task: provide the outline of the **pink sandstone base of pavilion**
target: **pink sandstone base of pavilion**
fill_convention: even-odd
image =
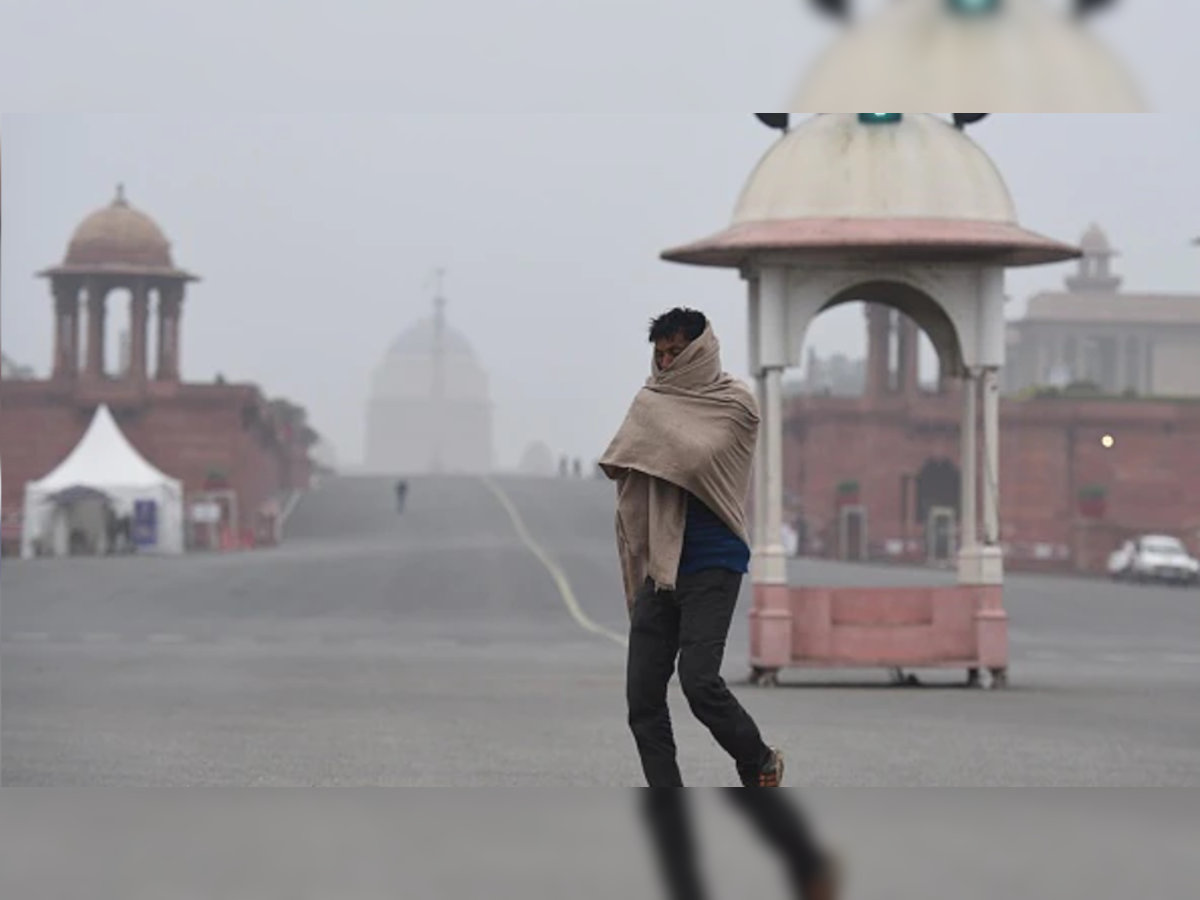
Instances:
[[[977,586],[882,588],[829,588],[756,585],[750,618],[752,682],[774,687],[781,671],[792,668],[843,669],[883,668],[902,672],[908,669],[965,669],[969,686],[979,685],[981,672],[990,672],[994,687],[1007,687],[1009,660],[1008,617],[1003,605],[1002,586]]]

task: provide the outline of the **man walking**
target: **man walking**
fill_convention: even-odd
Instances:
[[[692,711],[734,761],[744,787],[780,787],[785,765],[780,752],[766,745],[755,723],[720,677],[726,642],[751,554],[745,519],[745,502],[750,490],[760,418],[753,392],[723,372],[719,344],[704,314],[679,308],[655,319],[649,333],[655,348],[651,379],[638,395],[623,426],[601,461],[607,475],[618,483],[618,542],[632,623],[628,664],[629,721],[650,787],[683,787],[666,694],[677,665],[681,685]]]
[[[649,334],[654,350],[651,378],[636,397],[623,425],[599,464],[618,487],[617,537],[631,622],[627,677],[629,722],[649,787],[683,787],[668,703],[668,686],[676,670],[690,709],[733,760],[741,785],[750,788],[777,788],[783,785],[784,755],[765,742],[756,723],[729,690],[721,675],[728,635],[751,557],[744,504],[750,492],[760,419],[754,393],[723,370],[718,341],[705,315],[690,309],[675,309],[653,320]],[[832,877],[799,816],[778,799],[734,798],[788,861],[801,897],[832,898]],[[679,800],[661,796],[647,800],[670,880],[680,898],[694,898],[698,886]]]

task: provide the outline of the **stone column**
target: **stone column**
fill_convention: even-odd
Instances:
[[[1008,617],[1003,600],[1004,554],[1001,540],[999,478],[1000,408],[997,369],[988,367],[982,373],[984,436],[982,484],[984,517],[984,539],[982,544],[962,551],[959,561],[959,583],[961,588],[973,594],[976,605],[975,620],[978,667],[971,669],[970,677],[973,683],[979,681],[981,668],[991,672],[993,687],[1007,687],[1010,657]],[[968,412],[973,427],[974,403],[968,403]],[[972,438],[970,452],[975,452],[975,442]],[[969,505],[974,515],[973,496]],[[975,436],[975,426],[968,433]]]
[[[758,377],[763,396],[761,407],[760,456],[762,477],[759,495],[763,501],[759,554],[754,581],[754,609],[751,616],[752,666],[762,671],[776,671],[791,664],[794,626],[788,583],[787,557],[783,542],[783,404],[782,377],[788,361],[787,332],[789,295],[787,269],[769,268],[760,273],[758,295]]]
[[[938,392],[942,395],[948,395],[957,391],[960,384],[960,379],[953,377],[952,368],[946,365],[939,357],[938,386]]]
[[[766,407],[766,383],[761,364],[761,303],[760,280],[758,274],[751,274],[747,276],[748,300],[749,363],[760,413]],[[760,436],[756,449],[753,495],[752,550],[752,581],[758,581],[760,557],[765,544],[767,500],[766,445]]]
[[[179,328],[184,292],[183,283],[169,283],[158,288],[158,343],[158,357],[157,380],[162,381],[178,381],[180,376],[180,361]]]
[[[78,374],[79,365],[78,346],[78,334],[80,295],[80,285],[76,282],[59,279],[54,282],[55,312],[54,378],[74,379]]]
[[[996,369],[986,369],[982,378],[984,444],[984,468],[982,482],[983,497],[984,547],[998,547],[1001,542],[1000,513],[1000,401],[999,374]]]
[[[978,524],[977,503],[978,481],[977,472],[978,454],[977,439],[978,417],[978,377],[974,371],[968,371],[964,378],[963,387],[964,406],[961,433],[961,495],[960,556],[963,561],[974,561],[978,554]]]
[[[109,286],[96,279],[89,282],[87,287],[88,301],[88,320],[87,353],[85,373],[89,379],[99,380],[105,378],[105,367],[106,305]]]
[[[919,340],[920,332],[915,321],[903,314],[898,314],[899,331],[898,340],[898,392],[904,396],[915,396],[919,391]]]
[[[147,282],[139,281],[132,286],[132,297],[130,307],[131,334],[130,379],[136,382],[144,381],[148,374],[148,326],[150,307],[150,288]]]
[[[884,396],[888,393],[890,384],[891,310],[879,304],[867,304],[866,311],[868,326],[868,349],[866,394],[870,397]]]
[[[763,431],[762,439],[765,443],[766,478],[765,487],[767,492],[763,540],[764,580],[774,584],[787,584],[786,555],[783,540],[783,509],[784,489],[783,466],[783,424],[784,408],[782,390],[783,368],[771,367],[765,371]]]
[[[1049,384],[1050,366],[1048,359],[1048,349],[1046,343],[1046,338],[1039,332],[1034,340],[1033,386],[1044,387]]]
[[[760,543],[761,557],[760,578],[763,583],[787,585],[787,559],[783,541],[783,507],[784,489],[783,466],[783,427],[784,411],[782,379],[786,366],[787,270],[770,268],[761,274],[758,292],[758,336],[759,374],[763,395],[761,409],[760,459],[763,466],[764,505]]]

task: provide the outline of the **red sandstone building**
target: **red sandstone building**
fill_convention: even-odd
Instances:
[[[284,401],[271,401],[253,384],[185,384],[181,379],[181,326],[187,287],[199,279],[175,264],[167,237],[150,217],[135,209],[120,191],[112,204],[86,218],[71,238],[64,262],[40,274],[49,281],[54,301],[54,344],[52,369],[49,379],[5,378],[0,382],[0,447],[4,470],[3,533],[6,553],[19,542],[25,485],[53,470],[79,442],[99,406],[106,403],[133,445],[158,468],[183,482],[189,497],[188,510],[199,500],[215,501],[222,511],[221,533],[270,539],[279,507],[291,493],[307,488],[310,477],[309,449],[317,439],[301,408]],[[130,325],[126,358],[117,365],[106,357],[106,328],[118,293],[128,292]],[[194,529],[193,546],[215,529]]]
[[[953,560],[960,509],[960,426],[962,405],[958,382],[944,379],[936,389],[919,385],[916,324],[881,306],[869,306],[866,393],[860,397],[801,395],[790,399],[786,424],[785,475],[787,505],[808,553],[848,559]],[[1148,532],[1177,535],[1196,549],[1200,528],[1200,401],[1110,396],[1049,389],[1028,398],[1002,400],[1001,463],[998,475],[1002,488],[1002,537],[1010,567],[1102,571],[1110,551],[1127,537]]]

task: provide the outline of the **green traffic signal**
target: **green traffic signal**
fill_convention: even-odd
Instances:
[[[897,113],[888,113],[884,114],[876,113],[861,113],[857,115],[861,123],[871,125],[899,123],[903,118],[903,114]]]

